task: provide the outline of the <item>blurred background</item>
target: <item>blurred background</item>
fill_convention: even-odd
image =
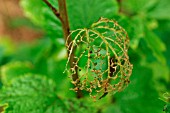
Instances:
[[[57,87],[55,94],[57,94],[61,101],[66,101],[67,110],[74,113],[81,113],[82,111],[102,113],[164,113],[163,109],[165,104],[169,103],[168,98],[164,97],[166,92],[170,92],[170,13],[170,0],[104,0],[95,0],[91,1],[83,0],[78,1],[74,0],[71,1],[67,0],[68,13],[71,30],[79,28],[89,27],[93,22],[97,21],[100,17],[104,17],[116,20],[128,33],[130,39],[129,50],[129,54],[130,60],[133,65],[133,72],[131,78],[131,82],[127,88],[122,92],[116,93],[114,96],[110,95],[89,108],[88,108],[90,104],[87,102],[88,94],[85,94],[85,97],[83,101],[77,100],[72,101],[68,100],[75,98],[75,93],[69,90],[72,86],[69,79],[65,73],[63,74],[67,58],[62,31],[61,24],[59,21],[47,6],[40,0],[0,0],[0,74],[1,78],[0,86],[2,96],[0,94],[0,102],[5,103],[9,103],[10,107],[9,111],[13,110],[19,111],[16,113],[23,113],[23,111],[30,110],[30,108],[22,110],[16,110],[16,104],[22,106],[13,96],[14,101],[9,100],[9,98],[5,98],[6,94],[3,91],[3,87],[11,81],[19,76],[22,76],[26,74],[38,74],[46,77],[54,81],[54,82]],[[58,8],[58,4],[56,0],[49,0],[55,8]],[[79,103],[84,103],[85,107],[80,108]],[[58,106],[62,106],[60,110],[66,109],[63,104]],[[75,109],[70,109],[70,105]],[[23,106],[27,104],[22,102]],[[15,89],[11,89],[12,93]],[[170,107],[166,109],[170,111]],[[30,101],[26,99],[25,102]],[[76,104],[72,105],[74,101]],[[34,109],[40,109],[38,107]],[[33,102],[34,100],[29,100]],[[34,112],[39,113],[39,111]]]
[[[32,24],[24,15],[22,9],[19,4],[19,0],[0,0],[0,33],[1,39],[4,35],[4,37],[8,37],[15,41],[32,41],[32,40],[41,36],[42,36],[42,32],[40,31],[35,31],[37,30],[33,29]]]

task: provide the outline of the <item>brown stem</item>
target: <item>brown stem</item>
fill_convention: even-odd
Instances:
[[[66,41],[67,39],[68,43],[71,43],[71,37],[69,37],[68,41],[67,38],[68,37],[70,33],[70,29],[68,19],[67,12],[66,8],[67,10],[66,5],[66,1],[64,0],[58,0],[59,6],[59,10],[61,17],[62,21],[61,19],[62,25],[62,26],[64,33],[64,37]],[[74,52],[72,52],[70,59],[70,66],[71,68],[75,66],[74,65],[73,63],[75,62],[74,56]],[[76,67],[76,73],[72,75],[72,79],[75,81],[79,79],[77,71],[78,70]],[[83,97],[81,90],[78,89],[77,94],[77,98],[79,98]],[[70,48],[69,49],[70,51]],[[69,54],[69,51],[68,52]]]
[[[46,0],[43,0],[53,12],[56,16],[57,17],[60,19],[61,22],[61,18],[60,14],[56,8],[51,5],[51,3]]]
[[[122,0],[117,0],[119,7],[119,13],[123,12],[122,11],[122,5],[121,7]]]
[[[70,36],[68,40],[67,39],[68,35],[69,37],[70,32],[70,30],[68,18],[66,5],[66,1],[64,0],[58,0],[59,7],[59,11],[50,4],[47,0],[43,0],[51,9],[56,16],[57,17],[59,18],[62,24],[62,27],[65,41],[67,40],[68,42],[66,43],[71,43],[71,38]],[[70,66],[71,68],[75,66],[74,65],[73,63],[75,62],[74,56],[74,52],[72,52],[70,59]],[[75,81],[79,79],[77,71],[78,70],[76,67],[76,73],[72,75],[73,82],[74,81]],[[77,98],[82,98],[83,96],[82,92],[80,92],[82,91],[78,89],[77,94]],[[69,51],[66,52],[69,54]],[[69,50],[71,49],[69,48],[68,48]]]
[[[135,13],[130,12],[124,9],[123,8],[122,6],[123,0],[117,0],[117,2],[119,6],[119,13],[125,14],[126,15],[130,17],[131,17],[135,15]]]

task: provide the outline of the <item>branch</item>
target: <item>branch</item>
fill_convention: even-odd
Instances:
[[[52,10],[56,17],[58,17],[60,20],[61,22],[62,19],[58,10],[54,7],[52,5],[49,1],[48,3],[48,0],[43,0],[50,9]]]
[[[67,12],[66,8],[67,10],[66,5],[66,1],[64,0],[58,0],[59,7],[59,11],[54,7],[51,5],[51,3],[46,0],[43,0],[53,12],[56,16],[58,18],[59,18],[62,24],[62,26],[65,42],[66,40],[68,41],[68,43],[71,43],[71,38],[70,38],[67,40],[67,38],[69,36],[70,32],[70,28],[68,20]],[[75,61],[74,56],[74,52],[72,52],[70,59],[70,67],[72,67],[75,65],[73,64]],[[73,82],[74,81],[75,81],[79,79],[77,71],[78,70],[76,67],[76,73],[72,75]],[[78,89],[77,94],[77,98],[82,98],[83,96],[83,95],[80,89]],[[69,54],[69,51],[66,52]]]
[[[71,38],[69,37],[68,41],[67,38],[68,37],[70,33],[70,29],[68,19],[67,12],[66,8],[67,10],[66,5],[66,1],[64,0],[58,0],[59,8],[59,10],[61,18],[62,28],[63,28],[65,41],[67,40],[69,44],[70,42],[71,44]],[[74,52],[72,52],[70,59],[70,66],[71,68],[74,67],[74,64],[72,63],[76,62],[74,58]],[[73,82],[74,81],[75,81],[79,79],[77,71],[78,70],[76,67],[76,73],[72,75]],[[78,89],[77,94],[77,98],[82,98],[83,97],[82,93],[80,89]],[[69,55],[69,50],[68,53]]]
[[[119,7],[119,13],[123,12],[122,11],[122,0],[117,0]]]

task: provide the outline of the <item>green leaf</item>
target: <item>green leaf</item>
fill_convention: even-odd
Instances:
[[[133,36],[129,38],[131,39],[130,42],[130,47],[135,50],[136,49],[137,49],[139,45],[140,39],[144,37],[144,27],[143,20],[138,17],[140,16],[134,16],[130,21],[129,26],[127,27],[132,26],[129,34],[130,34]]]
[[[43,1],[44,0],[22,0],[21,3],[21,5],[23,8],[26,16],[30,18],[35,24],[41,27],[50,35],[54,37],[52,38],[56,38],[57,35],[57,38],[62,37],[62,31],[61,24],[59,20],[53,13],[50,9]],[[58,6],[58,4],[56,0],[50,0],[50,1],[53,5],[53,6],[57,8]]]
[[[103,3],[103,0],[78,0],[80,1],[74,0],[67,0],[68,12],[69,19],[70,23],[71,29],[85,28],[89,28],[92,24],[93,23],[99,19],[101,17],[109,18],[113,18],[118,12],[118,5],[116,1],[117,0],[105,0]]]
[[[119,105],[115,104],[111,104],[105,109],[104,109],[102,113],[124,113],[121,109]]]
[[[88,101],[87,99],[77,99],[71,98],[73,99],[69,99],[65,101],[66,108],[69,110],[66,112],[71,113],[97,113],[97,110],[94,105],[92,101]]]
[[[136,14],[142,13],[143,14],[148,13],[146,12],[155,6],[155,4],[159,1],[157,0],[148,0],[150,1],[146,0],[126,0],[126,2],[122,2],[122,7],[124,12],[129,14],[133,14],[131,15]]]
[[[40,39],[33,41],[35,42],[29,43],[22,43],[21,42],[20,47],[18,47],[14,57],[16,59],[14,60],[25,61],[29,61],[34,63],[38,62],[43,58],[41,57],[45,58],[44,57],[46,58],[50,56],[50,52],[52,48],[53,50],[52,45],[53,42],[50,40],[52,39],[46,38],[42,38]],[[59,46],[59,43],[58,44]]]
[[[163,64],[167,63],[166,62],[166,60],[163,54],[163,53],[166,49],[166,46],[165,45],[159,37],[151,31],[150,31],[147,29],[145,29],[145,38],[144,38],[147,43],[147,46],[153,51],[153,55],[157,58],[157,60]]]
[[[159,27],[156,31],[157,34],[159,35],[166,45],[167,51],[166,49],[165,55],[167,59],[167,63],[170,68],[170,58],[169,60],[170,52],[170,43],[169,45],[170,40],[169,35],[170,37],[170,31],[169,33],[170,25],[170,21],[166,21],[162,20],[160,21],[159,22]]]
[[[94,0],[90,1],[84,0],[76,1],[78,0],[68,0],[67,3],[67,8],[70,24],[71,29],[75,29],[79,28],[90,27],[90,26],[93,22],[98,20],[101,16],[103,17],[112,18],[118,11],[118,6],[116,0],[105,0],[105,2],[102,1],[104,0]],[[62,37],[62,29],[61,24],[59,20],[53,13],[47,5],[41,0],[22,0],[21,2],[21,6],[22,6],[27,17],[29,17],[35,24],[40,26],[46,31],[53,37]],[[56,0],[49,0],[54,7],[58,9],[58,4]],[[36,5],[36,9],[35,7]]]
[[[2,67],[1,68],[1,74],[0,76],[2,80],[2,83],[5,84],[9,83],[12,79],[18,77],[27,73],[30,73],[32,71],[32,67],[33,67],[31,63],[27,62],[11,62],[7,64]]]
[[[139,65],[137,62],[134,66],[133,73],[131,78],[131,82],[127,88],[122,92],[115,95],[115,102],[118,107],[121,111],[120,113],[161,113],[164,102],[162,102],[159,98],[158,92],[155,89],[155,87],[152,80],[152,71],[148,68],[140,66]]]
[[[152,69],[153,73],[153,78],[155,81],[154,82],[157,90],[161,92],[162,91],[166,91],[167,90],[165,86],[166,84],[167,86],[166,81],[168,83],[169,75],[169,69],[168,65],[164,65],[158,62],[152,62],[154,63],[149,63],[145,64],[151,69]],[[163,81],[164,79],[165,81]]]
[[[148,17],[162,20],[166,20],[164,19],[170,20],[170,16],[169,11],[170,13],[170,6],[169,8],[170,1],[168,0],[159,0],[159,2],[154,6],[156,7],[152,8],[154,9],[149,12],[148,11],[148,15],[147,13]]]
[[[44,77],[36,75],[25,75],[25,76],[14,78],[11,83],[7,85],[3,86],[2,90],[0,92],[0,99],[1,103],[8,103],[9,105],[7,111],[11,113],[60,113],[64,110],[64,103],[59,99],[55,93],[56,87],[54,82]]]
[[[9,23],[9,26],[14,29],[18,29],[17,28],[25,26],[33,29],[34,30],[38,30],[38,27],[33,24],[28,18],[22,17],[14,17],[16,18],[12,18]]]
[[[8,103],[9,105],[8,110],[7,108],[7,113],[83,113],[96,113],[97,108],[96,110],[93,105],[89,105],[93,103],[91,103],[85,99],[78,100],[78,99],[71,98],[73,99],[67,99],[61,100],[56,94],[56,89],[58,88],[53,81],[48,79],[45,77],[37,75],[31,75],[29,74],[19,77],[13,79],[11,83],[4,85],[2,89],[0,91],[0,101],[3,105],[3,103]]]
[[[0,35],[0,50],[1,48],[4,52],[4,54],[10,55],[8,54],[13,54],[14,50],[16,49],[15,45],[9,37],[1,37]],[[1,57],[1,53],[0,55]]]

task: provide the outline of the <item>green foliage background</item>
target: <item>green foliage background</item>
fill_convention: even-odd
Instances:
[[[89,95],[86,93],[84,98],[79,100],[74,97],[76,97],[74,92],[69,90],[72,86],[66,73],[63,73],[67,59],[62,30],[60,22],[42,0],[21,0],[21,5],[25,14],[31,21],[28,27],[34,23],[35,28],[41,29],[45,32],[45,36],[31,43],[21,43],[19,47],[14,44],[8,37],[0,38],[0,98],[0,105],[8,104],[7,113],[87,113],[96,113],[94,112],[103,113],[163,113],[164,102],[159,99],[163,93],[170,91],[170,37],[170,14],[169,16],[170,8],[170,0],[123,0],[120,4],[115,0],[67,0],[67,8],[71,30],[79,28],[89,27],[93,22],[97,21],[100,17],[104,17],[115,20],[122,26],[123,26],[128,33],[130,38],[130,47],[129,52],[130,60],[134,67],[130,85],[122,92],[112,95],[107,96],[101,100],[96,102],[96,103],[89,99]],[[54,7],[58,8],[58,4],[56,0],[49,0]],[[170,112],[168,107],[167,113]]]

